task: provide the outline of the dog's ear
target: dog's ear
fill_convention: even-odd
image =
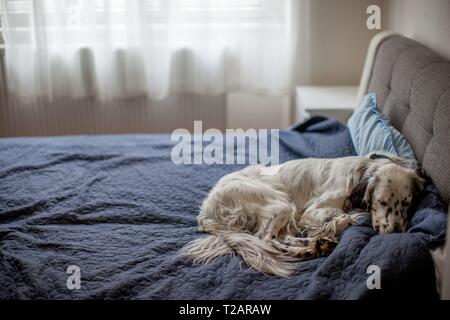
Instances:
[[[352,209],[358,209],[367,210],[370,206],[373,191],[378,180],[376,172],[376,168],[372,164],[372,160],[362,162],[360,166],[356,169],[349,181],[348,187],[349,195],[345,198],[343,206],[344,213]]]
[[[364,207],[361,209],[367,209],[371,207],[372,195],[376,185],[378,183],[379,179],[377,175],[376,174],[371,177],[368,180],[366,188],[364,195],[363,201]]]
[[[414,176],[413,179],[412,183],[413,185],[413,196],[418,195],[424,188],[429,178],[421,168],[419,169],[424,172],[418,174],[416,169],[416,172],[417,176]]]
[[[343,212],[347,212],[352,209],[361,209],[368,206],[366,202],[365,204],[365,200],[364,200],[368,183],[368,179],[362,179],[355,185],[354,185],[350,192],[350,194],[345,198],[343,206]]]
[[[345,213],[352,209],[357,209],[366,210],[370,207],[371,203],[372,195],[373,191],[378,180],[378,176],[374,176],[370,178],[366,177],[362,179],[352,188],[349,194],[344,201],[343,210]]]

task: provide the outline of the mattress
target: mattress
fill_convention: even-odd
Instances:
[[[196,216],[201,202],[218,179],[228,173],[240,169],[245,165],[176,165],[171,160],[171,151],[175,143],[168,135],[124,135],[120,136],[92,136],[0,139],[0,299],[354,299],[382,297],[412,297],[437,298],[434,282],[434,270],[429,250],[443,243],[445,238],[446,210],[434,186],[429,184],[411,213],[411,222],[407,232],[402,234],[377,235],[371,227],[369,216],[344,232],[338,245],[330,256],[297,263],[297,269],[290,279],[267,276],[248,268],[238,256],[220,257],[205,265],[196,265],[179,254],[179,249],[188,242],[203,235],[197,230]],[[325,120],[294,130],[280,132],[280,161],[309,157],[331,158],[355,155],[347,127],[334,120]],[[374,265],[379,269],[382,289],[373,289],[368,283]],[[74,288],[69,285],[74,269],[79,271],[79,286]]]

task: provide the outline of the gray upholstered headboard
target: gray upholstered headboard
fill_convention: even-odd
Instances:
[[[381,111],[386,115],[397,129],[402,132],[413,148],[417,159],[431,178],[448,205],[450,198],[450,62],[440,56],[418,42],[399,35],[390,34],[379,38],[373,51],[372,63],[366,64],[362,82],[366,76],[366,83],[362,93],[372,92],[376,93],[378,106]]]

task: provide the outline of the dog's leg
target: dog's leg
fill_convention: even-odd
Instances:
[[[301,225],[308,229],[308,235],[314,237],[323,237],[333,239],[337,237],[346,229],[352,224],[354,223],[354,219],[349,215],[344,213],[342,210],[334,208],[317,208],[311,207],[304,211],[302,216]]]
[[[295,237],[290,235],[286,235],[284,238],[280,239],[280,241],[281,243],[289,246],[300,247],[304,247],[309,246],[313,238],[309,237]]]
[[[355,220],[341,209],[345,198],[344,196],[338,192],[330,192],[330,193],[322,195],[311,202],[304,211],[301,218],[300,225],[309,230],[308,235],[315,237],[326,237],[332,239],[339,236],[346,228],[355,222]]]
[[[289,221],[291,217],[293,212],[296,210],[295,205],[288,200],[284,200],[282,201],[273,201],[267,205],[263,208],[264,216],[268,218],[267,228],[262,236],[263,239],[267,241],[277,238],[280,232],[286,230]]]
[[[297,241],[290,244],[276,240],[271,240],[272,245],[279,250],[292,256],[297,258],[304,259],[310,259],[319,257],[329,255],[336,246],[337,245],[337,241],[325,238],[297,238],[296,237]]]

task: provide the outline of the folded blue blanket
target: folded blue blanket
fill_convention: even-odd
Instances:
[[[445,241],[446,211],[433,186],[428,186],[413,216],[408,233],[377,236],[368,218],[345,231],[339,244],[330,256],[298,263],[296,273],[289,279],[267,276],[250,269],[236,256],[221,257],[204,266],[193,264],[177,253],[184,244],[202,235],[197,231],[196,218],[201,201],[219,178],[228,173],[240,169],[244,165],[175,165],[169,158],[174,143],[168,135],[127,135],[117,136],[0,139],[0,299],[102,299],[107,298],[128,299],[351,299],[394,296],[436,298],[434,271],[429,249]],[[326,120],[304,128],[302,132],[280,131],[280,161],[306,157],[341,157],[355,154],[347,127],[333,120]],[[379,266],[382,289],[369,289],[367,268],[371,265]],[[66,273],[69,266],[80,267],[80,289],[69,289],[68,280],[72,273]]]

